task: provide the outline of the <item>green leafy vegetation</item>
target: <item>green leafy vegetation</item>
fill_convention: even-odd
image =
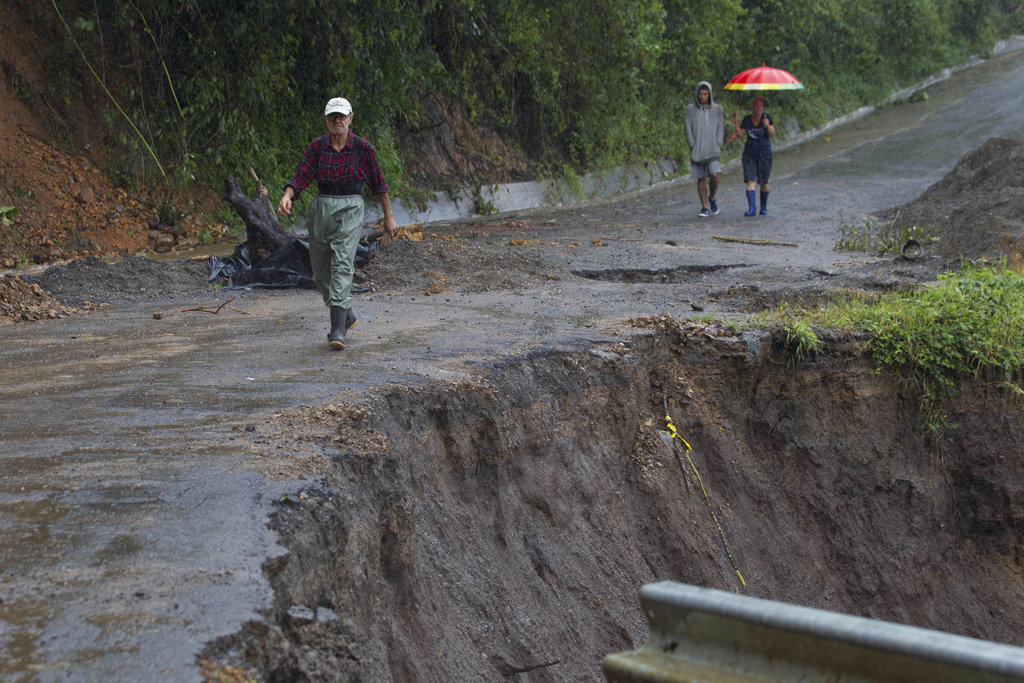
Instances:
[[[477,214],[486,216],[498,213],[498,209],[492,201],[484,197],[482,187],[476,187],[473,192],[474,204],[474,210]],[[493,197],[493,192],[497,189],[496,186],[491,186],[490,189]]]
[[[823,343],[807,323],[800,321],[793,321],[785,327],[785,341],[787,350],[792,354],[792,360],[795,365],[823,348]]]
[[[1004,268],[967,265],[960,270],[942,275],[934,285],[872,297],[859,294],[838,295],[816,307],[782,306],[751,319],[751,324],[781,324],[787,331],[787,341],[792,331],[811,324],[870,333],[868,348],[880,371],[884,368],[894,373],[918,395],[921,421],[927,433],[935,437],[948,428],[956,428],[947,419],[945,405],[960,380],[984,375],[1017,396],[1023,395],[1022,368],[1024,364],[1024,276]],[[791,334],[798,345],[807,337],[802,331]]]
[[[937,226],[906,226],[894,227],[892,223],[878,225],[867,218],[860,225],[841,221],[839,225],[840,236],[834,248],[837,251],[853,251],[866,252],[878,256],[900,253],[902,248],[911,240],[915,241],[923,248],[939,240],[940,228]]]
[[[793,72],[807,89],[771,97],[781,131],[807,130],[865,104],[877,104],[894,89],[991,47],[997,38],[1024,29],[1016,0],[912,0],[892,4],[868,0],[626,0],[610,3],[515,0],[342,0],[255,0],[244,6],[196,1],[114,0],[28,1],[15,4],[35,21],[49,21],[52,31],[44,60],[49,69],[39,104],[71,146],[83,99],[105,103],[110,139],[118,148],[108,171],[126,187],[220,185],[228,174],[239,176],[251,165],[269,188],[277,189],[290,177],[303,147],[323,130],[322,107],[328,97],[342,94],[355,104],[354,131],[374,142],[394,195],[416,197],[423,192],[405,168],[403,151],[415,149],[436,125],[431,110],[458,111],[469,123],[496,131],[544,174],[565,167],[579,173],[664,157],[686,160],[687,152],[679,123],[698,80],[710,80],[728,115],[749,106],[749,95],[720,90],[733,74],[764,62]]]

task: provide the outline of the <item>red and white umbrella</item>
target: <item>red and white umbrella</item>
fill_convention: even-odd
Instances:
[[[803,85],[793,76],[785,70],[768,67],[763,62],[762,66],[746,70],[733,77],[723,88],[729,90],[794,90],[803,89]]]

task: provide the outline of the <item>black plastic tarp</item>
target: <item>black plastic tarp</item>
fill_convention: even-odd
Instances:
[[[307,241],[296,238],[288,242],[255,267],[251,263],[247,243],[236,245],[233,255],[225,260],[211,255],[208,262],[209,282],[223,278],[223,286],[228,289],[261,288],[314,288]],[[377,254],[378,242],[364,239],[358,246],[355,262],[355,266],[366,266]]]

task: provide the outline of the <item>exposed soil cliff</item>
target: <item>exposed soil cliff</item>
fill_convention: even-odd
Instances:
[[[643,644],[646,624],[635,603],[637,585],[667,579],[1023,645],[1024,619],[1015,608],[1024,601],[1020,551],[1024,539],[1023,464],[1012,446],[1024,439],[1024,419],[1018,406],[980,379],[959,396],[953,411],[965,438],[947,444],[925,445],[916,430],[914,403],[862,356],[858,340],[828,337],[826,354],[794,365],[777,339],[752,333],[737,338],[700,324],[661,319],[636,322],[656,328],[630,345],[598,346],[574,353],[544,353],[493,369],[474,382],[391,391],[365,422],[340,419],[325,484],[280,503],[273,522],[290,552],[266,565],[278,597],[270,625],[258,624],[209,648],[209,659],[258,671],[267,680],[500,680],[530,671],[529,681],[597,679],[603,655]],[[692,453],[664,438],[665,405]],[[1005,457],[990,458],[993,440],[1005,446]]]

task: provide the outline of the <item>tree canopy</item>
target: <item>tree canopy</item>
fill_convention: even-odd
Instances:
[[[96,91],[122,152],[109,170],[128,183],[147,177],[170,183],[200,181],[219,187],[225,176],[255,165],[267,185],[279,185],[290,176],[302,147],[324,128],[319,113],[329,96],[343,95],[355,104],[359,133],[373,141],[396,194],[412,190],[403,166],[403,152],[417,141],[407,132],[427,129],[425,102],[442,97],[475,124],[495,130],[541,169],[595,170],[624,162],[665,157],[686,158],[680,122],[698,80],[710,80],[726,109],[747,108],[746,99],[720,90],[731,75],[764,62],[795,74],[807,87],[797,95],[784,95],[783,130],[807,129],[865,104],[875,103],[895,89],[992,46],[998,37],[1020,29],[1022,20],[1011,0],[642,0],[544,2],[537,0],[252,0],[243,3],[202,0],[50,0],[59,38],[51,45],[50,105],[57,114],[72,115],[67,94],[82,86]]]

